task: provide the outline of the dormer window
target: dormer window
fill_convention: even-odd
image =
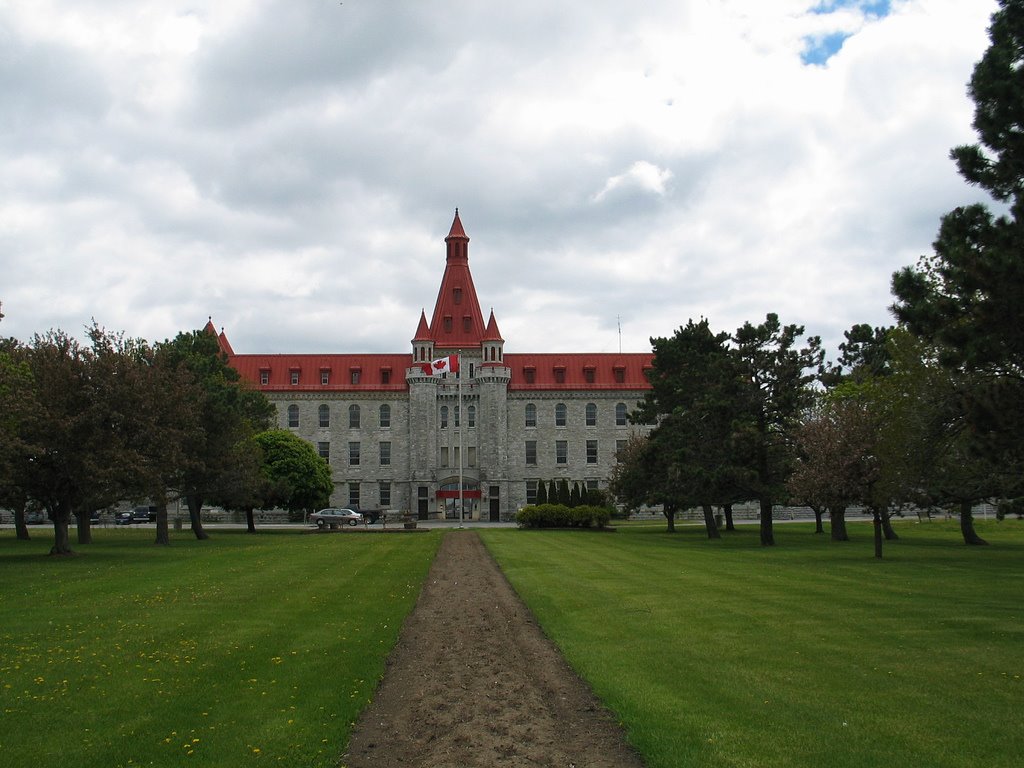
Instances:
[[[524,375],[524,379],[527,384],[531,384],[535,383],[535,368],[531,367],[525,367],[523,370]]]
[[[265,386],[269,384],[270,376],[270,369],[260,369],[260,384]]]
[[[463,331],[468,333],[471,329],[471,316],[467,315],[463,315]]]
[[[613,368],[614,378],[615,383],[621,384],[625,383],[625,367],[620,365]]]
[[[292,386],[297,386],[300,382],[300,369],[290,369],[290,382]]]
[[[325,386],[329,385],[330,381],[330,369],[324,368],[320,370],[321,385]]]
[[[595,368],[592,366],[586,366],[584,369],[584,379],[586,383],[591,384],[595,383]]]
[[[449,333],[453,330],[453,319],[451,315],[446,315],[443,319],[444,332]]]
[[[554,367],[554,375],[555,383],[560,384],[565,384],[565,368],[560,366]]]
[[[354,368],[350,368],[350,383],[353,385],[357,385],[360,383],[361,369],[356,367],[352,367]]]
[[[382,368],[380,373],[381,379],[381,384],[386,385],[390,384],[391,368]]]

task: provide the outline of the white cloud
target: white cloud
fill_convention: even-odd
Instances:
[[[893,0],[887,14],[874,13],[877,2],[824,5],[808,0],[664,0],[639,6],[612,2],[481,4],[469,0],[293,3],[282,0],[165,2],[12,0],[0,7],[5,56],[0,58],[0,264],[4,333],[23,337],[58,324],[74,332],[95,316],[106,326],[160,339],[215,317],[238,351],[406,351],[422,307],[430,313],[444,264],[444,237],[456,205],[471,238],[471,264],[484,311],[493,306],[510,351],[608,350],[634,349],[702,314],[725,330],[773,311],[835,342],[852,322],[886,323],[890,273],[928,249],[942,212],[979,196],[956,176],[947,150],[974,137],[965,85],[987,42],[985,31],[996,0]],[[820,67],[801,61],[808,40],[843,34],[843,45]]]

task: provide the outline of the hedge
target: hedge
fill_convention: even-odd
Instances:
[[[518,511],[515,519],[518,526],[523,528],[605,528],[610,520],[610,510],[604,507],[599,507],[583,505],[571,508],[560,504],[543,504],[526,506]]]

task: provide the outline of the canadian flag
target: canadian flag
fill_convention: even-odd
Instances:
[[[424,373],[428,375],[440,375],[446,373],[457,373],[459,369],[458,358],[457,354],[438,359],[422,365]]]

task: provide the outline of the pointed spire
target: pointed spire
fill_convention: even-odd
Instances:
[[[477,295],[468,264],[468,251],[469,237],[465,234],[457,208],[449,235],[445,238],[447,253],[445,270],[429,326],[428,337],[436,346],[446,349],[477,346],[480,342],[484,331],[484,323]]]
[[[488,322],[483,336],[481,341],[505,341],[501,336],[495,317],[494,312],[492,307]]]
[[[425,310],[421,310],[421,316],[414,336],[412,340],[413,342],[422,341],[427,341],[431,340],[430,330],[425,315]]]

